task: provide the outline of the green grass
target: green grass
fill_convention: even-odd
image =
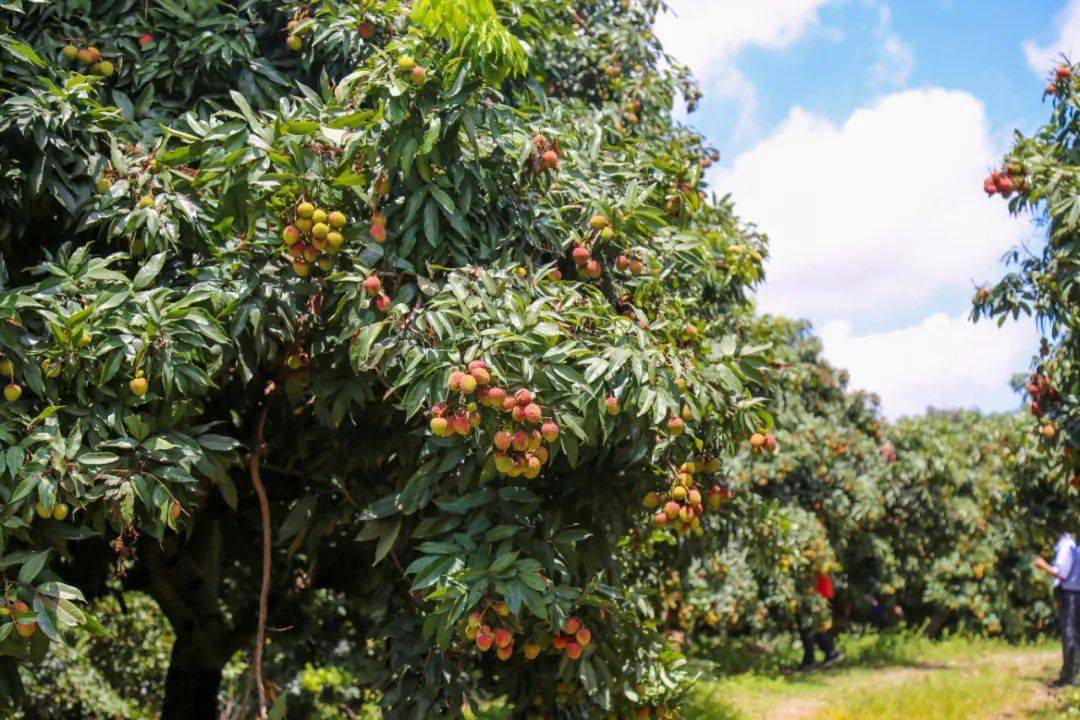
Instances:
[[[693,692],[686,715],[687,720],[755,720],[772,717],[782,708],[799,711],[799,717],[815,720],[855,720],[863,717],[881,720],[946,720],[991,717],[1050,701],[1042,685],[1057,670],[1053,644],[1011,646],[1001,641],[952,639],[933,643],[914,635],[873,635],[844,641],[847,662],[838,670],[805,674],[749,673],[699,683]],[[1060,715],[1055,703],[1049,703],[1055,714],[1037,716],[1041,720],[1080,719],[1080,708],[1075,715]]]

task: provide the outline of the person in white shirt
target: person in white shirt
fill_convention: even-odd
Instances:
[[[1063,657],[1063,665],[1060,677],[1053,684],[1058,687],[1075,684],[1077,673],[1080,669],[1080,560],[1077,556],[1077,544],[1073,534],[1064,531],[1059,537],[1054,548],[1054,560],[1053,565],[1038,555],[1035,560],[1036,567],[1053,576],[1055,595],[1058,604],[1059,626],[1062,641]]]

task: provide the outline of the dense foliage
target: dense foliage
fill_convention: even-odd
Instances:
[[[666,651],[617,544],[644,516],[637,499],[667,485],[671,467],[702,455],[713,461],[670,515],[669,532],[697,531],[724,454],[767,417],[752,393],[762,350],[740,340],[728,320],[760,273],[762,241],[742,230],[726,202],[707,198],[700,180],[709,150],[670,118],[675,92],[695,93],[645,32],[658,3],[454,2],[185,3],[72,1],[5,3],[0,123],[3,284],[0,342],[7,385],[1,409],[4,599],[13,620],[1,625],[4,690],[17,693],[16,663],[41,662],[52,645],[80,632],[105,632],[81,601],[112,588],[143,589],[155,599],[175,632],[163,710],[166,717],[208,717],[216,705],[222,669],[233,653],[254,647],[252,706],[265,708],[263,675],[281,684],[276,657],[326,656],[344,644],[386,714],[417,717],[457,714],[471,699],[505,695],[520,705],[577,716],[665,705],[684,688],[677,654]],[[294,627],[276,637],[267,672],[260,665],[264,628],[290,624],[320,590],[339,593],[345,613],[337,628]]]

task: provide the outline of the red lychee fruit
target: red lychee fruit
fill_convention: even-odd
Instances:
[[[366,293],[371,296],[377,295],[382,290],[382,284],[380,279],[376,276],[368,276],[363,282],[363,287]]]
[[[555,442],[559,434],[559,428],[557,424],[549,421],[543,424],[541,428],[541,432],[544,440],[549,443]]]
[[[524,407],[523,414],[525,420],[532,424],[539,424],[542,419],[542,410],[540,406],[532,403]]]

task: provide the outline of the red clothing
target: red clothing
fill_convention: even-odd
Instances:
[[[834,587],[830,576],[826,574],[818,574],[816,580],[816,585],[815,589],[818,594],[828,600],[832,600],[834,596]]]

